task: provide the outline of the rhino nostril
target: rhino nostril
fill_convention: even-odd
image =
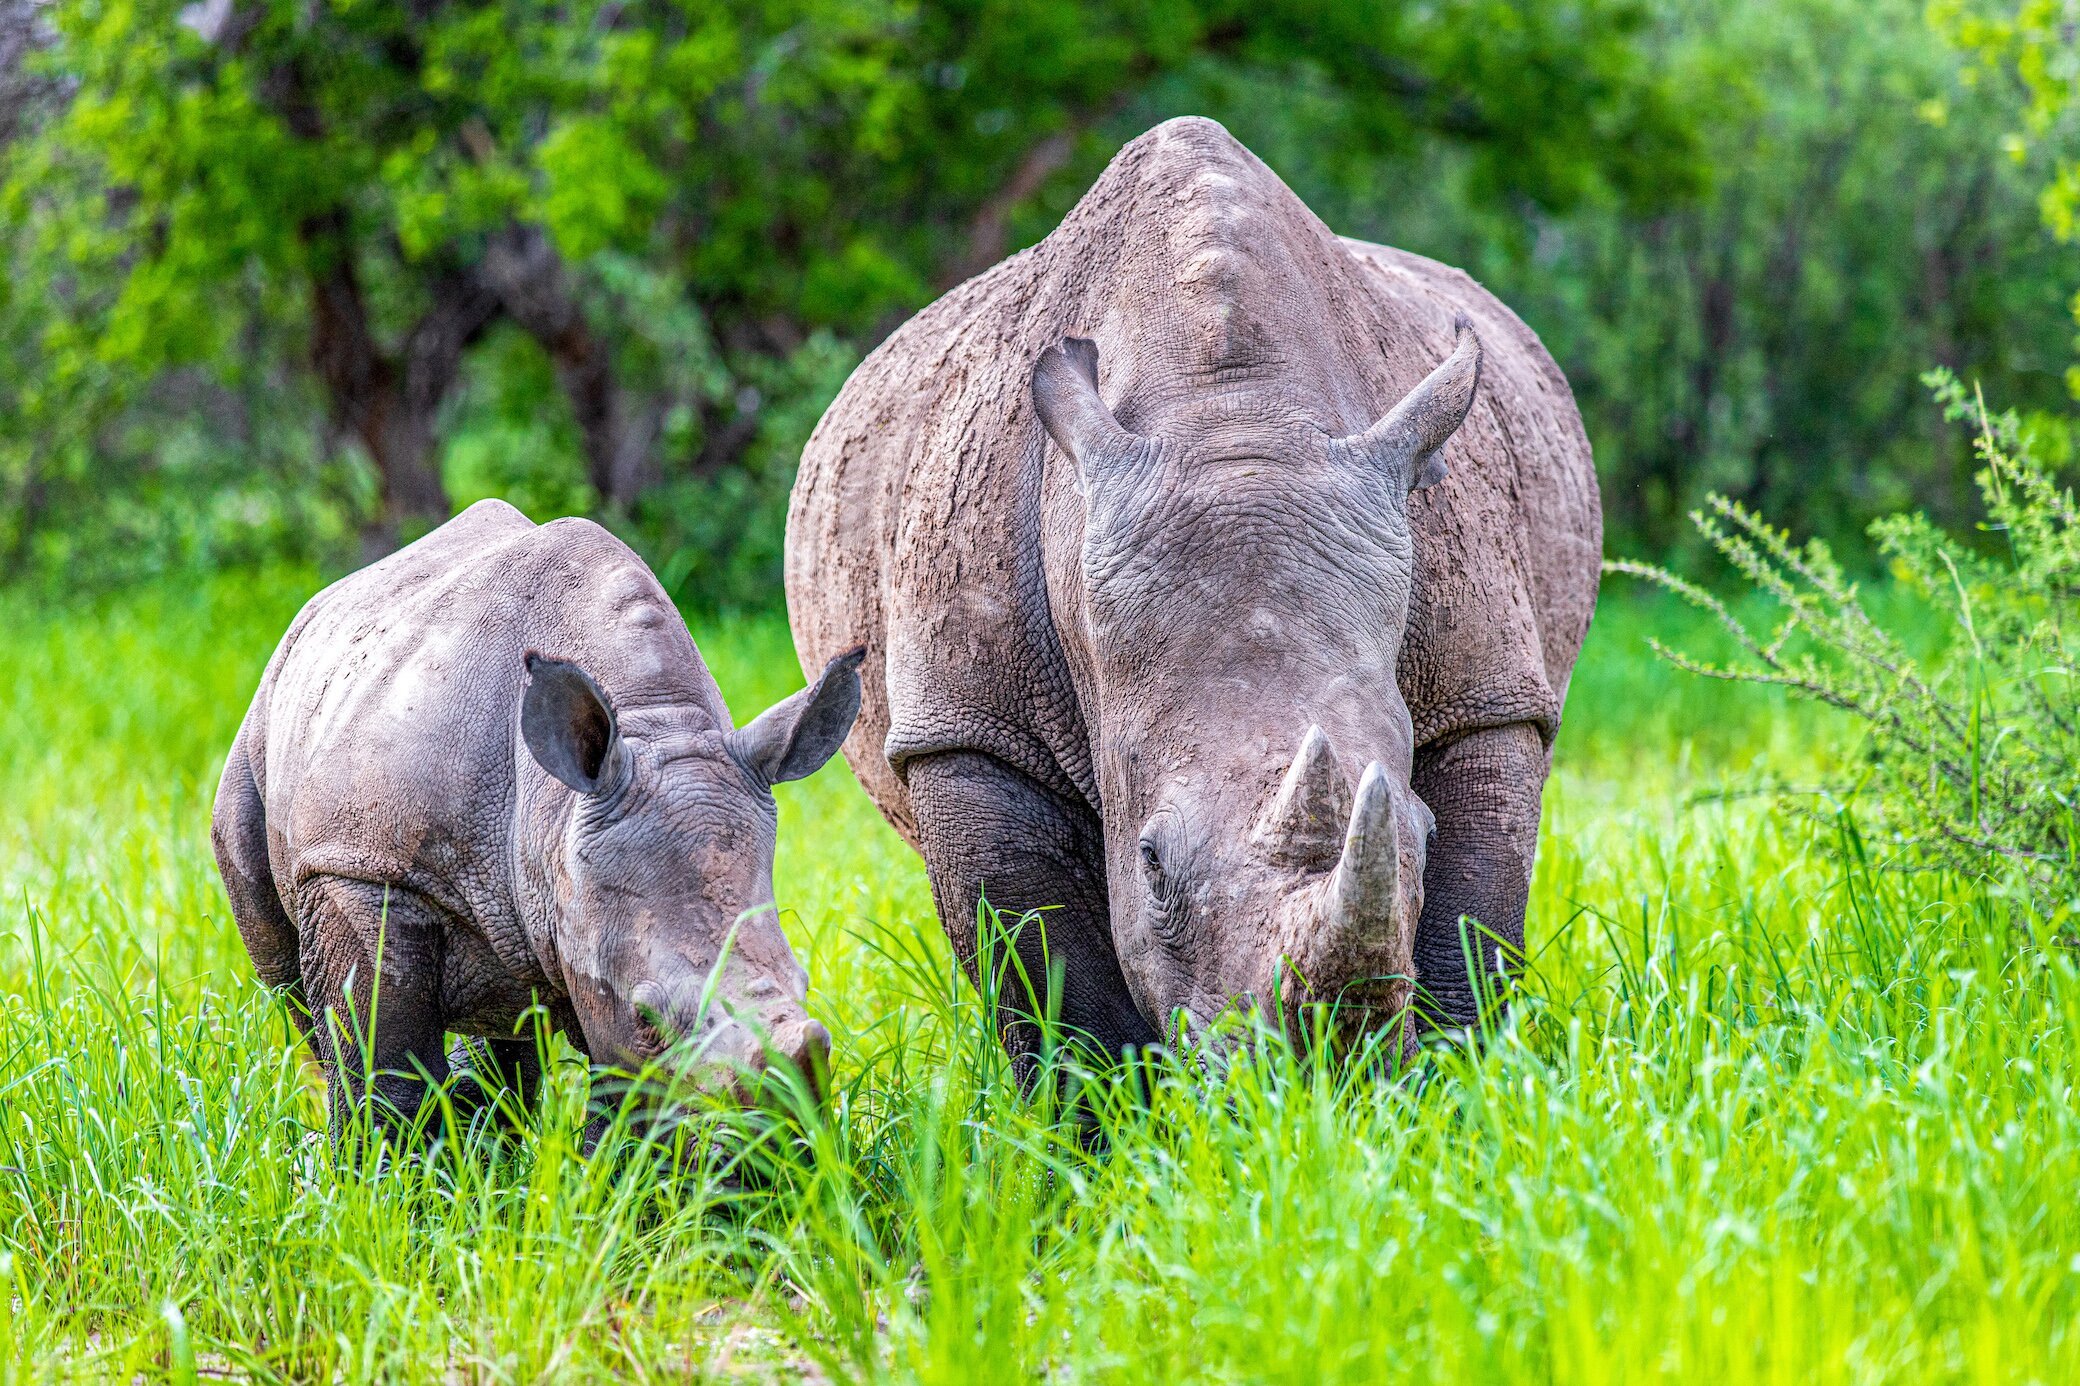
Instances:
[[[628,995],[633,1016],[631,1031],[632,1042],[638,1051],[647,1054],[661,1054],[675,1038],[670,1009],[664,989],[656,981],[647,980],[637,984]]]

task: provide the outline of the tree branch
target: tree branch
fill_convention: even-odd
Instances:
[[[949,288],[987,269],[1004,258],[1009,245],[1010,219],[1020,204],[1037,194],[1051,176],[1067,165],[1089,121],[1079,121],[1033,145],[999,190],[980,207],[969,223],[965,249],[941,277],[940,288]]]
[[[627,510],[653,482],[653,452],[664,414],[656,401],[639,397],[617,380],[611,345],[590,327],[563,260],[547,234],[539,227],[513,223],[491,239],[481,267],[484,278],[498,296],[505,312],[546,350],[581,431],[587,458],[589,479],[600,499],[612,508]]]

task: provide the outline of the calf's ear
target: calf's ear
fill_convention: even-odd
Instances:
[[[523,660],[528,678],[521,705],[521,731],[532,756],[555,778],[578,793],[597,794],[610,785],[622,762],[624,753],[612,704],[595,680],[577,664],[528,651]]]
[[[732,750],[749,771],[766,785],[801,779],[821,767],[841,747],[858,714],[862,696],[858,671],[866,652],[862,646],[832,658],[811,686],[766,710],[750,723],[730,735]]]
[[[1372,464],[1388,468],[1403,476],[1410,491],[1423,489],[1445,479],[1446,471],[1442,448],[1463,423],[1476,395],[1483,354],[1481,344],[1468,318],[1462,313],[1455,318],[1455,350],[1370,429],[1342,440],[1343,445]]]

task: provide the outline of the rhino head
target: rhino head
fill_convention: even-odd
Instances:
[[[1304,1005],[1330,1002],[1379,1023],[1404,1010],[1433,815],[1410,788],[1414,732],[1396,677],[1414,574],[1407,496],[1443,478],[1442,447],[1465,419],[1477,389],[1482,347],[1462,316],[1452,354],[1385,416],[1360,432],[1338,437],[1288,402],[1260,393],[1226,393],[1167,414],[1158,437],[1123,428],[1099,395],[1096,346],[1078,338],[1042,353],[1031,386],[1039,419],[1075,469],[1084,504],[1080,582],[1095,769],[1101,798],[1113,939],[1136,1005],[1159,1027],[1196,1029],[1238,1006],[1290,1027]]]
[[[772,785],[810,775],[838,750],[859,711],[861,650],[834,658],[811,687],[777,704],[741,729],[685,706],[616,708],[600,685],[579,665],[529,652],[520,731],[532,758],[570,793],[550,816],[561,832],[548,852],[554,959],[592,1059],[633,1069],[660,1058],[745,1096],[747,1078],[784,1059],[816,1086],[826,1066],[831,1037],[802,1010],[808,981],[777,921],[772,880],[777,829]]]

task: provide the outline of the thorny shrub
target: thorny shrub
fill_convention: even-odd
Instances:
[[[1658,654],[1700,675],[1776,686],[1839,709],[1862,725],[1861,745],[1823,792],[1857,829],[1841,840],[1876,848],[1892,866],[1939,866],[1981,875],[2015,868],[2062,903],[2080,889],[2080,828],[2076,828],[2076,795],[2080,795],[2080,630],[2074,622],[2080,587],[2080,511],[2039,454],[2036,436],[2013,411],[1995,414],[1947,370],[1924,377],[1949,417],[1973,424],[1989,543],[1966,543],[1917,512],[1877,520],[1870,532],[1895,574],[1898,600],[1922,606],[1918,620],[1882,620],[1823,543],[1799,543],[1743,505],[1716,494],[1691,518],[1710,543],[1778,613],[1773,625],[1761,630],[1711,592],[1656,565],[1616,560],[1605,567],[1665,587],[1717,618],[1737,651],[1723,663],[1653,643]],[[1939,636],[1932,652],[1918,655],[1898,629],[1933,629]]]

